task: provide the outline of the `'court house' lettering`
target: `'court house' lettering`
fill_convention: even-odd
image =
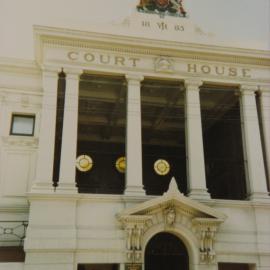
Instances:
[[[67,55],[68,59],[75,62],[76,61],[86,62],[89,63],[107,65],[112,65],[122,67],[137,67],[138,64],[141,59],[140,58],[132,57],[128,57],[98,53],[82,52],[71,51],[67,53]]]
[[[91,52],[69,51],[67,54],[67,58],[71,61],[75,62],[75,61],[98,65],[108,65],[117,67],[122,68],[128,67],[137,68],[140,62],[142,64],[143,59],[135,57],[131,57],[118,55],[113,55],[106,53]],[[190,73],[195,73],[204,75],[217,76],[234,77],[251,78],[251,70],[246,68],[226,66],[220,65],[202,64],[186,63],[186,70],[183,65],[178,71],[186,71]],[[173,69],[177,72],[177,70],[177,68]]]
[[[208,75],[214,75],[223,76],[236,77],[251,78],[251,70],[249,69],[233,67],[220,66],[216,65],[207,65],[191,64],[187,64],[187,71],[190,73],[198,73]]]

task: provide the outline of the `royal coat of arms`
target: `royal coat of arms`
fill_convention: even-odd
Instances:
[[[183,0],[140,0],[140,2],[137,6],[137,10],[140,12],[151,13],[157,13],[163,16],[167,14],[169,15],[181,17],[186,17],[186,12],[183,6]]]

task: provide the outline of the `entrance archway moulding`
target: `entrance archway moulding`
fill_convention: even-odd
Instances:
[[[172,178],[168,191],[159,197],[145,202],[125,210],[117,215],[118,220],[122,223],[123,228],[126,232],[126,258],[128,263],[142,264],[145,247],[152,236],[160,232],[166,232],[173,233],[181,239],[187,247],[189,255],[193,262],[197,262],[205,264],[210,264],[215,263],[215,237],[219,227],[227,218],[224,214],[199,202],[192,200],[179,192],[177,184],[174,178]]]
[[[179,238],[185,245],[187,249],[189,258],[190,264],[195,264],[195,265],[200,263],[199,254],[198,256],[199,251],[197,247],[198,245],[196,236],[188,229],[184,226],[180,224],[175,224],[175,226],[164,228],[164,225],[165,224],[161,223],[151,227],[150,229],[145,232],[142,242],[142,254],[144,255],[145,254],[145,250],[150,240],[156,235],[163,232],[171,233],[172,234]],[[144,264],[144,256],[143,257],[142,263],[143,262]]]

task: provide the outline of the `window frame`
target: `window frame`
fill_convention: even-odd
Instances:
[[[36,115],[34,114],[27,114],[13,113],[11,119],[10,132],[9,134],[13,136],[23,136],[30,137],[34,136],[35,127]],[[14,133],[13,129],[14,125],[14,119],[17,117],[29,118],[33,119],[32,131],[30,135],[30,133]]]

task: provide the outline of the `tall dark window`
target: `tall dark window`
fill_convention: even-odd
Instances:
[[[225,199],[237,199],[241,200],[247,197],[243,151],[241,124],[240,113],[239,96],[236,89],[218,86],[203,86],[200,92],[204,147],[207,184],[209,190],[212,198]]]
[[[175,177],[181,192],[186,193],[187,188],[186,175],[185,133],[184,104],[184,94],[183,87],[179,81],[163,81],[146,79],[142,82],[141,93],[142,115],[142,132],[143,154],[143,184],[148,195],[160,195],[167,191],[169,183],[172,177]]]
[[[62,135],[63,125],[64,108],[65,94],[65,86],[66,84],[65,79],[65,75],[62,71],[59,75],[57,91],[57,103],[56,122],[55,143],[54,155],[54,159],[53,180],[53,185],[56,187],[58,183],[59,177],[60,164],[61,152]]]
[[[90,170],[84,171],[77,169],[76,176],[76,180],[79,192],[86,193],[121,194],[124,192],[125,184],[125,179],[124,162],[120,163],[121,168],[117,167],[119,163],[125,156],[126,103],[126,82],[123,77],[119,77],[99,75],[90,75],[86,74],[81,77],[80,83],[79,98],[78,140],[77,149],[77,157],[87,155],[92,161],[92,166]]]

